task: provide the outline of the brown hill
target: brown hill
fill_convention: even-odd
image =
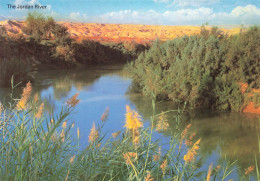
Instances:
[[[68,30],[71,36],[79,41],[83,39],[89,39],[101,42],[125,42],[125,41],[129,42],[133,41],[137,43],[148,43],[152,40],[159,39],[163,41],[186,35],[198,34],[200,31],[200,26],[175,26],[141,25],[119,24],[107,24],[85,23],[76,23],[60,22],[58,23],[68,28]],[[4,26],[7,30],[9,34],[13,35],[22,34],[22,27],[26,26],[25,22],[15,21],[7,20],[9,21],[1,21],[0,26]],[[223,29],[221,30],[227,33],[232,34],[239,32],[239,29],[233,29],[229,30]]]

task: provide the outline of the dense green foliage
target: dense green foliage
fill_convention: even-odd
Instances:
[[[215,27],[211,28],[211,32],[202,26],[200,35],[186,36],[162,43],[158,41],[154,43],[150,50],[141,54],[135,62],[131,62],[125,69],[131,73],[133,80],[133,89],[140,90],[146,95],[150,95],[154,93],[158,99],[166,99],[177,100],[182,102],[187,101],[192,107],[206,107],[214,109],[232,110],[239,111],[242,107],[247,99],[241,93],[239,83],[248,83],[250,88],[260,88],[260,27],[252,27],[245,32],[232,36],[227,36]]]

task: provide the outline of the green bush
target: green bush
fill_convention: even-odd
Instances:
[[[215,27],[208,31],[203,26],[200,35],[186,36],[162,43],[158,41],[154,43],[150,50],[143,53],[133,62],[129,63],[125,69],[130,72],[133,79],[133,87],[140,89],[144,94],[150,96],[155,93],[157,99],[166,99],[177,100],[183,102],[187,101],[192,107],[205,107],[215,109],[234,110],[239,111],[244,102],[243,96],[240,92],[239,87],[236,83],[248,83],[250,87],[259,88],[260,66],[260,51],[259,47],[260,27],[252,27],[247,31],[230,37],[224,34]]]

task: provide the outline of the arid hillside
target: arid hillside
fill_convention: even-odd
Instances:
[[[68,28],[68,30],[72,37],[79,41],[83,39],[88,39],[95,40],[101,42],[120,42],[125,41],[129,42],[133,41],[137,43],[148,43],[152,40],[159,39],[163,41],[186,35],[198,34],[200,31],[200,26],[168,26],[146,25],[140,25],[118,24],[107,24],[85,23],[76,23],[60,22],[59,24],[63,25]],[[25,22],[15,21],[8,20],[10,21],[1,21],[0,26],[4,26],[7,30],[9,34],[13,35],[17,35],[23,33],[22,28],[26,25]],[[221,29],[225,32],[229,34],[234,34],[240,31],[237,27],[236,29],[229,29],[231,30]]]

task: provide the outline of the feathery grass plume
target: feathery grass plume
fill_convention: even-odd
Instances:
[[[62,124],[62,128],[65,129],[66,129],[67,125],[67,121],[64,121]]]
[[[221,167],[221,165],[219,165],[215,168],[216,172],[218,172]]]
[[[185,156],[184,154],[184,160],[186,163],[190,163],[190,162],[194,161],[196,154],[197,156],[197,151],[199,148],[199,144],[201,140],[200,138],[199,140],[195,142],[191,149],[190,148]]]
[[[101,119],[101,121],[104,122],[106,121],[109,114],[109,107],[108,107],[104,110],[106,111],[102,114]]]
[[[95,146],[98,148],[100,148],[101,147],[101,143],[99,143]]]
[[[168,124],[167,120],[168,122],[167,117],[163,111],[162,113],[159,117],[159,120],[156,126],[156,131],[163,131],[167,129],[168,127],[169,129],[169,122]]]
[[[77,127],[77,132],[78,140],[80,135],[79,127]]]
[[[167,160],[166,158],[160,166],[161,170],[162,168],[163,176],[165,174],[166,168],[168,164],[167,161]]]
[[[44,103],[41,103],[41,104],[35,116],[36,118],[40,118],[42,115],[44,107]]]
[[[72,123],[71,128],[74,128],[75,124],[76,123]]]
[[[63,128],[60,134],[61,141],[64,142],[65,138],[65,133]]]
[[[1,101],[0,104],[0,117],[2,112],[3,111],[3,107]]]
[[[188,138],[190,139],[185,139],[185,145],[190,146],[192,146],[193,143],[192,140],[195,136],[197,134],[195,132]]]
[[[249,175],[250,173],[254,171],[255,167],[256,166],[249,166],[249,167],[245,169],[245,175]]]
[[[75,155],[71,157],[70,160],[70,164],[72,164],[74,162],[75,158],[76,155]]]
[[[58,136],[57,132],[54,132],[51,136],[51,140],[54,142],[56,142],[58,140]]]
[[[137,153],[133,152],[128,152],[123,154],[123,158],[125,159],[127,165],[130,165],[131,163],[132,162],[136,160],[137,160]]]
[[[133,142],[135,146],[138,146],[136,145],[140,143],[140,131],[138,130],[134,130],[133,138]]]
[[[115,138],[121,133],[121,131],[117,131],[117,132],[112,133],[112,137]]]
[[[139,143],[140,142],[140,138],[139,136],[140,134],[138,130],[137,129],[144,126],[143,125],[143,124],[141,120],[141,116],[134,110],[131,110],[130,106],[126,105],[126,115],[125,113],[126,118],[126,122],[124,126],[125,127],[130,130],[132,131],[132,136],[133,142],[135,145]]]
[[[125,127],[128,129],[136,130],[138,128],[143,127],[143,123],[141,121],[141,117],[135,110],[131,110],[130,106],[126,105],[126,111],[127,113],[125,114],[126,118],[126,122],[124,126]]]
[[[153,161],[156,162],[160,159],[161,155],[161,146],[159,146],[158,153],[159,154],[153,155]]]
[[[158,155],[153,155],[153,161],[156,162],[160,159],[160,156]]]
[[[78,99],[77,98],[79,94],[80,93],[76,93],[73,97],[69,98],[66,102],[69,107],[74,107],[78,104],[80,100]]]
[[[188,124],[182,133],[181,136],[179,148],[180,151],[182,144],[182,143],[188,131],[188,130],[191,126],[191,124]]]
[[[95,142],[98,138],[99,135],[97,130],[96,129],[95,123],[93,121],[93,127],[92,125],[91,131],[88,137],[89,139],[90,144],[91,142]]]
[[[34,96],[33,101],[35,103],[37,103],[39,99],[39,96],[37,92]]]
[[[207,181],[210,181],[210,178],[211,176],[213,163],[211,163],[208,169],[207,177]]]
[[[136,146],[137,145],[140,143],[140,136],[136,136],[133,138],[133,142]]]
[[[30,82],[29,81],[26,85],[26,86],[23,90],[22,96],[20,100],[18,102],[16,106],[17,110],[22,110],[26,109],[26,105],[28,101],[32,91],[32,87]]]
[[[155,179],[151,176],[151,172],[149,171],[148,170],[146,177],[145,176],[144,181],[153,181]]]

